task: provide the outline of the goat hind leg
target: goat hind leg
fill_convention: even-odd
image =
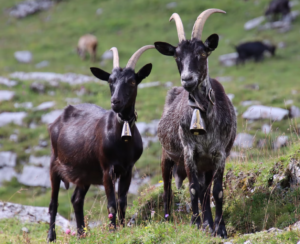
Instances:
[[[174,163],[171,159],[167,158],[166,152],[163,149],[162,157],[162,161],[161,165],[162,169],[162,174],[164,185],[163,202],[164,200],[164,209],[165,219],[167,220],[169,219],[171,200],[171,191],[172,175],[172,168],[174,164]]]
[[[49,229],[48,233],[47,240],[51,242],[56,240],[55,223],[56,216],[57,212],[58,204],[58,196],[59,192],[60,184],[61,179],[57,173],[52,173],[52,171],[50,177],[51,181],[52,191],[51,196],[51,200],[49,206],[50,222]]]
[[[71,198],[71,202],[72,202],[75,214],[76,221],[77,227],[77,233],[79,237],[83,235],[84,233],[84,229],[85,225],[84,220],[84,211],[83,213],[84,199],[86,194],[90,186],[91,185],[87,185],[82,188],[81,188],[77,186],[74,191],[74,192]]]

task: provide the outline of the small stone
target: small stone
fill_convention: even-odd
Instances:
[[[269,124],[264,124],[262,127],[262,132],[266,134],[269,134],[271,130],[271,126],[267,125]]]
[[[41,68],[46,67],[49,65],[49,61],[43,61],[38,63],[34,66],[37,68]]]
[[[291,106],[290,110],[289,111],[290,117],[295,118],[296,118],[300,117],[300,108],[299,108],[295,106]]]
[[[41,117],[41,121],[42,123],[46,123],[47,124],[52,123],[62,114],[63,110],[53,110],[55,111],[51,111],[51,112],[46,114]]]
[[[9,87],[13,87],[13,86],[17,85],[17,82],[12,80],[10,80],[4,77],[0,77],[0,84],[1,84],[5,85]]]
[[[0,90],[0,102],[3,101],[8,101],[12,99],[14,97],[15,93],[16,92],[4,90]]]
[[[246,22],[244,25],[244,29],[246,30],[250,30],[258,26],[265,20],[265,16],[262,16],[255,18]]]
[[[98,8],[96,11],[97,16],[98,15],[101,15],[103,13],[103,9],[102,8]]]
[[[171,2],[167,4],[166,7],[167,9],[171,9],[176,7],[177,5],[177,3],[175,2]]]
[[[22,230],[22,232],[30,233],[29,232],[29,230],[25,227],[24,226],[21,230]]]
[[[42,147],[47,147],[48,145],[48,141],[44,140],[39,140],[39,146]]]
[[[244,88],[252,90],[259,90],[259,85],[257,84],[247,84],[249,85],[245,85]]]
[[[4,126],[10,123],[13,123],[18,125],[22,125],[23,118],[25,118],[27,114],[26,112],[2,112],[4,113],[0,113],[0,127]]]
[[[280,121],[286,117],[288,116],[289,112],[288,110],[280,108],[263,106],[264,105],[254,105],[252,106],[251,106],[246,110],[242,116],[245,119],[251,120],[264,119],[270,119],[274,121]]]
[[[30,88],[31,90],[36,92],[43,93],[44,93],[45,89],[45,85],[41,83],[36,82],[32,82],[34,83],[31,83]]]
[[[233,100],[234,96],[234,94],[227,94],[227,95],[231,102]]]
[[[235,146],[243,148],[251,148],[254,142],[254,137],[251,135],[244,133],[240,133],[236,136],[233,146]]]
[[[33,106],[32,102],[26,102],[22,103],[15,103],[14,106],[16,108],[20,108],[31,109]]]
[[[10,135],[10,136],[9,140],[15,142],[19,141],[18,140],[18,135],[17,134],[14,134]]]
[[[219,60],[220,64],[227,67],[234,66],[236,64],[236,60],[238,57],[238,53],[235,52],[235,53],[224,54],[224,55],[219,56]]]
[[[274,143],[274,149],[278,149],[287,145],[288,140],[288,136],[279,136],[275,142]]]
[[[49,102],[44,102],[39,105],[34,109],[38,111],[42,110],[46,110],[53,107],[55,104],[55,102],[53,101],[47,101]]]
[[[103,60],[108,60],[113,59],[113,55],[112,51],[108,50],[104,52],[101,58]]]
[[[29,51],[18,51],[14,53],[14,55],[17,61],[21,63],[30,63],[32,60],[32,53]]]

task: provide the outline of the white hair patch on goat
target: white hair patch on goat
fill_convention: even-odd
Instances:
[[[110,207],[109,210],[110,213],[114,214],[115,213],[115,209],[112,207]]]
[[[218,197],[220,200],[223,196],[223,191],[220,191],[218,195]]]
[[[194,188],[191,188],[191,192],[194,196],[196,192]]]

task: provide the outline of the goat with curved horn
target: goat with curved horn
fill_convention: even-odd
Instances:
[[[115,47],[113,47],[110,49],[113,53],[113,68],[119,68],[119,60],[118,49]]]
[[[177,13],[173,13],[169,20],[170,21],[172,21],[174,19],[176,26],[178,35],[179,43],[184,40],[186,40],[184,29],[182,21],[180,17]]]
[[[174,57],[180,75],[182,87],[174,87],[168,91],[163,113],[157,128],[158,137],[162,147],[161,167],[164,184],[164,191],[163,195],[165,220],[169,218],[172,195],[172,175],[174,175],[177,189],[181,187],[185,178],[188,178],[192,210],[191,223],[204,229],[208,228],[212,234],[226,238],[227,234],[223,213],[223,200],[224,196],[222,185],[226,159],[229,155],[236,136],[236,117],[233,105],[226,95],[223,86],[216,80],[209,77],[208,58],[218,46],[220,37],[216,34],[212,34],[205,40],[201,40],[202,31],[206,20],[213,13],[226,13],[218,9],[208,9],[200,14],[195,22],[191,40],[186,40],[184,35],[183,26],[178,14],[173,14],[170,19],[176,20],[179,43],[175,46],[165,42],[155,42],[155,47],[161,54]],[[212,181],[213,189],[212,193],[215,201],[215,219],[213,220],[210,204]],[[202,206],[202,224],[199,212],[198,199]]]
[[[191,37],[192,39],[195,38],[198,40],[201,40],[202,33],[204,25],[209,16],[214,13],[223,13],[225,14],[226,12],[222,10],[218,9],[210,9],[203,11],[198,17],[194,24],[192,32],[192,36]]]
[[[128,62],[126,66],[126,68],[132,68],[134,71],[137,62],[140,57],[142,53],[149,49],[154,48],[156,47],[153,45],[147,45],[145,46],[144,46],[137,50],[131,57]]]

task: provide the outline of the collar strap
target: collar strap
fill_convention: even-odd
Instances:
[[[136,111],[135,110],[134,115],[128,122],[129,123],[131,128],[132,128],[137,120],[138,116]],[[122,118],[118,115],[120,114],[117,114],[117,119],[120,124],[124,124],[125,121],[121,119]]]

